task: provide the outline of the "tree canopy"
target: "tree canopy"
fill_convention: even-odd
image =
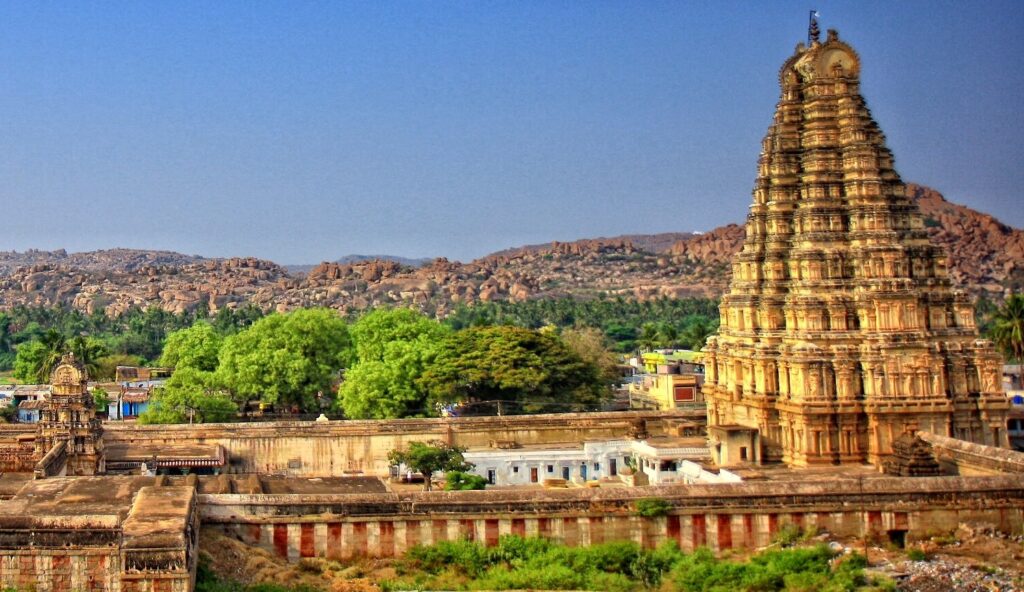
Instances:
[[[173,332],[168,335],[159,362],[160,366],[171,367],[178,369],[190,368],[203,371],[211,372],[217,369],[220,348],[223,344],[224,338],[216,331],[212,325],[204,321],[198,321],[190,327]]]
[[[497,327],[473,327],[451,334],[443,341],[433,364],[428,367],[420,378],[421,386],[427,390],[431,401],[443,405],[461,404],[472,414],[471,405],[494,404],[485,411],[492,411],[498,402],[514,411],[527,413],[562,412],[596,408],[610,393],[596,366],[583,360],[551,332],[534,331],[516,327],[501,326]]]
[[[345,380],[339,390],[339,404],[347,417],[357,419],[382,419],[406,417],[428,414],[426,390],[419,380],[426,367],[432,364],[441,342],[451,332],[448,328],[416,311],[405,309],[378,309],[363,316],[350,327],[357,360],[345,373]]]
[[[219,355],[218,379],[238,397],[257,398],[266,403],[293,406],[303,409],[314,409],[316,393],[329,393],[333,383],[341,370],[347,366],[351,358],[351,342],[347,324],[335,311],[327,309],[304,309],[285,314],[272,314],[257,321],[249,328],[226,339]]]
[[[162,388],[156,389],[148,407],[138,418],[139,423],[146,424],[223,422],[234,419],[239,407],[222,388],[213,373],[189,367],[185,367],[175,371]]]
[[[1010,296],[999,309],[994,312],[992,316],[991,327],[992,337],[996,344],[1005,352],[1007,356],[1019,362],[1024,361],[1024,295],[1016,294]]]
[[[395,466],[402,465],[424,476],[424,488],[429,491],[431,487],[433,474],[440,471],[467,472],[474,466],[466,462],[463,455],[465,449],[449,445],[441,440],[426,442],[411,442],[405,450],[397,449],[390,451],[388,457],[390,462]]]

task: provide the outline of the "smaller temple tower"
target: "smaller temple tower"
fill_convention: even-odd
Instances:
[[[104,462],[101,421],[96,417],[93,399],[87,388],[88,374],[84,366],[75,357],[72,352],[64,355],[51,374],[51,394],[38,422],[35,446],[36,459],[43,459],[60,444],[64,446],[62,457],[66,455],[66,475],[92,475],[101,474],[105,471]]]

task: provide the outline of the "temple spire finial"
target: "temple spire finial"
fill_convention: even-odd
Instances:
[[[820,30],[817,19],[819,14],[816,10],[812,9],[809,12],[808,38],[807,43],[808,47],[820,41]]]

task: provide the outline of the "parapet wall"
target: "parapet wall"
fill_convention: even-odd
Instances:
[[[786,525],[824,529],[838,536],[884,539],[893,531],[911,539],[954,530],[962,522],[983,522],[1006,532],[1021,532],[1024,522],[1024,476],[976,477],[838,479],[827,483],[752,483],[607,489],[453,492],[371,495],[200,495],[200,510],[204,527],[212,527],[293,560],[304,557],[350,558],[356,556],[385,557],[400,555],[413,546],[463,538],[495,544],[501,535],[545,536],[576,546],[621,539],[652,547],[665,540],[675,540],[686,551],[705,545],[716,551],[764,546]],[[648,518],[637,516],[635,505],[640,498],[660,498],[670,504],[666,515]]]
[[[669,424],[690,416],[677,412],[652,412],[597,413],[465,418],[412,419],[379,421],[283,422],[182,425],[128,425],[106,424],[104,438],[108,444],[130,443],[152,445],[199,444],[220,444],[226,451],[230,468],[236,472],[251,472],[300,476],[338,476],[355,473],[386,474],[390,464],[387,459],[388,452],[414,441],[440,440],[463,447],[487,447],[494,439],[533,444],[574,442],[627,437],[636,422],[643,421],[650,434],[664,434]]]
[[[946,473],[962,475],[992,475],[1008,473],[1015,474],[1024,474],[1024,453],[1008,449],[989,446],[925,432],[917,432],[920,438],[931,445],[933,453]]]

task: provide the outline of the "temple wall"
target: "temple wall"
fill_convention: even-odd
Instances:
[[[673,421],[689,417],[684,412],[650,412],[608,413],[373,421],[287,422],[184,425],[118,425],[111,422],[105,426],[104,441],[109,444],[128,443],[152,445],[197,444],[221,444],[226,451],[230,468],[235,472],[252,472],[301,476],[338,476],[348,473],[386,474],[389,468],[388,452],[414,441],[441,440],[463,447],[488,447],[493,440],[508,440],[532,444],[575,442],[626,437],[635,422],[643,420],[650,434],[662,434]]]
[[[75,549],[26,549],[4,550],[0,556],[0,586],[18,590],[35,590],[39,592],[63,592],[82,591],[121,592],[120,561],[118,549],[106,547],[92,547]]]
[[[356,556],[387,557],[400,555],[413,546],[463,538],[495,544],[501,535],[547,536],[573,546],[609,541],[632,541],[651,548],[666,540],[675,540],[684,551],[706,546],[717,552],[735,548],[754,548],[767,545],[785,525],[826,530],[837,536],[887,540],[889,531],[905,531],[909,540],[955,530],[961,522],[982,522],[1010,533],[1024,530],[1024,476],[971,478],[941,478],[849,480],[825,483],[768,483],[596,490],[447,492],[366,496],[358,495],[201,495],[200,508],[204,528],[214,528],[292,560],[307,557],[346,559]],[[643,518],[634,513],[636,499],[650,497],[665,499],[672,507],[666,516]]]

